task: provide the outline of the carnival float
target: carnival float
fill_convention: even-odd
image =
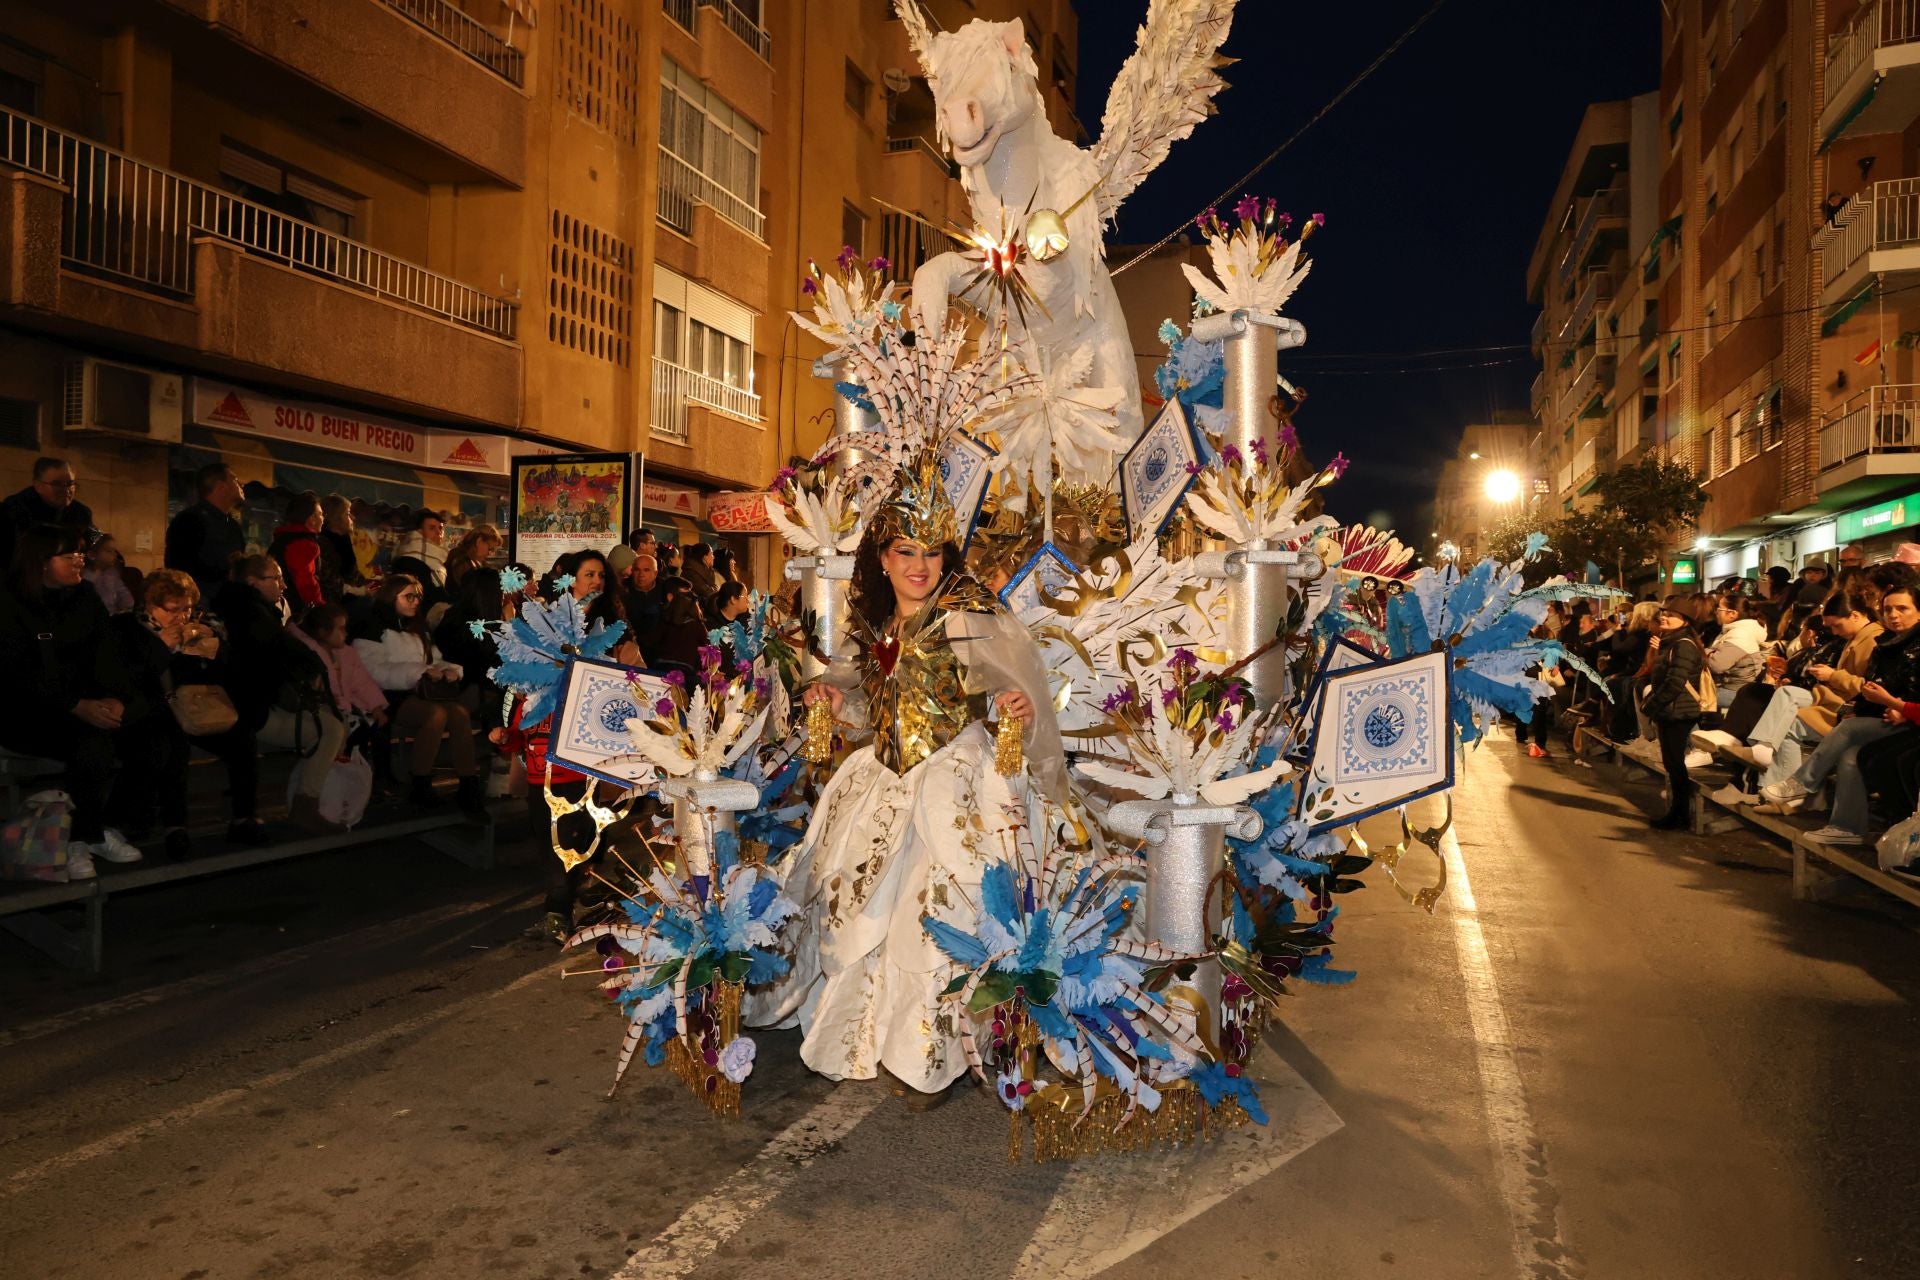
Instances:
[[[1234,0],[1154,0],[1089,150],[1050,132],[1020,22],[931,31],[915,3],[895,6],[935,93],[942,137],[971,199],[972,222],[902,290],[850,253],[808,274],[796,323],[824,347],[814,371],[836,385],[834,432],[814,458],[773,478],[768,514],[791,547],[787,588],[712,637],[699,673],[658,676],[611,662],[613,642],[568,595],[497,628],[500,682],[523,698],[522,723],[552,717],[551,759],[602,783],[575,802],[547,793],[551,814],[589,816],[594,845],[555,851],[570,864],[596,855],[614,910],[571,938],[626,1021],[614,1087],[634,1061],[669,1068],[716,1113],[738,1114],[761,1027],[796,1027],[807,1066],[837,1079],[887,1078],[906,1096],[933,1099],[966,1075],[1005,1105],[1013,1158],[1057,1159],[1196,1139],[1264,1116],[1249,1054],[1290,986],[1350,981],[1333,961],[1339,896],[1375,872],[1430,911],[1445,884],[1439,825],[1419,828],[1409,806],[1451,788],[1464,747],[1545,692],[1530,670],[1572,656],[1532,634],[1551,599],[1601,591],[1562,582],[1526,590],[1517,564],[1424,567],[1388,532],[1339,525],[1320,509],[1346,458],[1309,464],[1279,359],[1307,336],[1284,309],[1310,276],[1320,223],[1251,195],[1197,220],[1211,270],[1188,267],[1192,312],[1164,324],[1158,413],[1144,422],[1131,347],[1101,245],[1119,204],[1213,108]],[[1370,851],[1357,824],[1398,813],[1399,842]],[[1432,855],[1433,875],[1411,876],[1417,849]]]

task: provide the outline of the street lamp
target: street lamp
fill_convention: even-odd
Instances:
[[[1457,561],[1459,554],[1459,547],[1453,542],[1449,540],[1441,543],[1439,550],[1439,554],[1442,560],[1450,562]]]
[[[1501,469],[1490,472],[1485,478],[1484,491],[1488,499],[1498,504],[1505,504],[1515,501],[1519,498],[1522,486],[1520,478],[1515,472],[1507,469]]]

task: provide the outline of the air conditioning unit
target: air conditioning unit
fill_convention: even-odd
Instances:
[[[158,443],[180,443],[184,406],[184,381],[181,376],[88,357],[68,361],[65,372],[63,428],[69,434],[100,435]]]

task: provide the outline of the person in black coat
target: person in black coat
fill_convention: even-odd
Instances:
[[[492,568],[475,568],[464,574],[455,588],[453,601],[432,633],[433,644],[443,658],[460,666],[463,672],[463,703],[472,703],[480,725],[487,730],[503,725],[501,692],[492,682],[488,674],[500,661],[492,634],[474,632],[474,622],[495,623],[511,619],[516,613],[508,607],[500,582],[500,572]]]
[[[216,462],[200,469],[195,478],[199,501],[179,512],[168,526],[165,542],[164,567],[183,571],[193,578],[205,600],[213,600],[229,579],[234,559],[245,553],[246,543],[242,523],[234,514],[242,500],[241,485],[231,467]]]
[[[148,576],[138,608],[111,620],[101,653],[100,684],[123,703],[124,710],[118,738],[123,768],[109,806],[114,825],[131,833],[146,831],[158,807],[168,856],[177,860],[190,855],[187,796],[190,749],[195,745],[218,756],[229,774],[231,802],[228,842],[253,847],[266,843],[266,830],[257,818],[258,762],[253,730],[241,722],[220,733],[189,737],[168,704],[174,690],[191,685],[225,684],[221,635],[210,621],[193,616],[200,596],[192,579],[180,571],[161,569]]]
[[[699,649],[708,643],[708,630],[701,601],[691,583],[686,578],[672,577],[663,581],[664,599],[662,617],[655,649],[647,654],[650,667],[665,670],[677,670],[691,677],[700,671]]]
[[[32,464],[30,485],[0,501],[0,572],[10,565],[15,544],[20,534],[30,527],[42,524],[77,530],[88,545],[99,535],[91,510],[75,498],[78,486],[73,470],[63,459],[41,456]]]
[[[55,759],[67,766],[62,788],[72,800],[70,862],[91,870],[89,857],[96,854],[115,861],[132,861],[121,849],[130,848],[116,832],[117,844],[107,844],[106,812],[119,760],[114,737],[121,725],[125,706],[100,688],[96,673],[109,618],[99,596],[83,580],[82,534],[71,527],[40,525],[24,530],[17,539],[14,559],[0,598],[0,706],[0,746],[19,754]],[[75,860],[72,852],[90,856]]]
[[[1703,712],[1694,692],[1705,664],[1705,651],[1687,613],[1682,611],[1676,598],[1671,598],[1658,615],[1657,630],[1647,643],[1654,656],[1643,702],[1643,711],[1656,725],[1663,763],[1669,779],[1670,801],[1668,812],[1651,825],[1661,829],[1680,829],[1687,826],[1692,787],[1686,763],[1691,735]]]

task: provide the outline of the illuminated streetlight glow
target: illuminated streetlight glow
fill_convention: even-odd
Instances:
[[[1481,454],[1477,451],[1471,451],[1469,455],[1469,460],[1478,460],[1481,458]]]
[[[1485,479],[1484,490],[1486,495],[1491,501],[1502,504],[1512,502],[1518,499],[1522,487],[1520,477],[1511,470],[1501,469],[1489,473]]]
[[[1456,561],[1459,556],[1459,549],[1456,544],[1451,541],[1444,541],[1439,548],[1439,554],[1444,561]]]

